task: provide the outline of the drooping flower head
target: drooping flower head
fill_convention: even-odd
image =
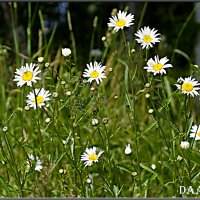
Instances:
[[[131,154],[132,151],[129,143],[128,146],[127,144],[125,150],[125,154],[128,154],[126,155]]]
[[[191,138],[195,138],[195,140],[200,140],[200,125],[196,126],[198,125],[194,125],[193,127],[192,125],[190,136]]]
[[[148,60],[147,65],[149,66],[146,66],[143,68],[147,70],[147,72],[151,72],[155,74],[153,75],[160,74],[166,74],[166,72],[165,68],[167,68],[174,67],[170,64],[165,64],[170,60],[166,57],[161,58],[160,60],[158,55],[154,57],[154,61],[152,58]]]
[[[45,105],[45,101],[46,101],[50,100],[49,96],[52,95],[48,92],[50,91],[45,91],[43,87],[42,89],[36,89],[32,92],[30,92],[27,96],[28,99],[26,101],[28,105],[29,106],[34,108],[35,110],[38,106],[40,108]]]
[[[92,162],[98,162],[98,160],[101,155],[104,151],[101,150],[97,155],[96,151],[96,147],[95,146],[91,148],[87,148],[84,154],[82,156],[81,154],[81,159],[84,163],[86,168],[86,166],[90,166],[94,163]]]
[[[27,62],[25,66],[20,67],[22,68],[16,69],[15,75],[16,73],[14,80],[12,81],[17,81],[17,86],[18,86],[22,87],[24,84],[28,84],[26,85],[32,87],[32,82],[34,83],[38,82],[36,81],[41,79],[40,78],[36,76],[41,72],[38,67],[35,68],[35,64],[31,63],[30,62],[30,66]]]
[[[106,78],[104,71],[106,67],[107,66],[102,66],[101,63],[97,63],[95,60],[94,65],[91,61],[90,64],[87,64],[87,69],[85,69],[85,71],[83,73],[83,77],[85,77],[89,78],[88,81],[89,82],[91,83],[94,79],[97,83],[98,85],[101,81],[102,83],[102,78]]]
[[[32,165],[32,161],[35,161],[35,168],[33,168],[37,171],[41,171],[43,167],[41,161],[37,155],[35,159],[33,155],[34,154],[30,154],[29,156],[28,154],[29,160],[26,161],[26,162],[30,168]]]
[[[158,31],[153,28],[154,29],[150,29],[149,27],[144,27],[143,29],[142,27],[140,31],[139,29],[135,35],[140,39],[136,39],[137,42],[142,45],[142,49],[146,48],[146,49],[150,47],[153,47],[153,44],[157,43],[155,42],[160,42],[160,40],[161,38],[156,37],[160,35],[161,34],[156,32]]]
[[[123,29],[125,27],[131,27],[129,26],[135,24],[131,22],[134,20],[134,15],[130,14],[127,15],[127,12],[126,12],[119,10],[119,11],[116,16],[113,16],[110,18],[109,19],[110,22],[106,24],[108,24],[108,27],[114,27],[114,29],[116,32],[120,29]]]
[[[181,84],[174,84],[178,87],[177,88],[181,90],[183,94],[190,95],[193,97],[196,95],[197,96],[200,94],[197,92],[200,88],[196,86],[199,86],[200,84],[200,83],[190,76],[191,77],[188,77],[184,79],[182,77],[178,78],[177,82]]]

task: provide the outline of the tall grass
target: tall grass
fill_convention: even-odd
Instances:
[[[195,109],[195,100],[199,101],[199,96],[194,97],[184,94],[175,87],[176,81],[172,74],[176,67],[166,69],[167,75],[154,75],[143,68],[151,57],[154,49],[162,50],[163,41],[146,50],[142,49],[136,41],[135,34],[133,42],[128,40],[126,28],[115,33],[112,28],[108,28],[105,33],[101,33],[104,49],[101,56],[96,60],[106,66],[106,78],[98,85],[95,81],[90,83],[83,79],[82,72],[78,70],[78,55],[76,49],[75,35],[72,28],[70,12],[67,13],[71,42],[72,55],[65,57],[59,48],[54,58],[51,54],[51,47],[54,42],[56,25],[49,39],[46,37],[42,11],[38,10],[41,27],[39,31],[38,52],[33,52],[31,45],[33,41],[31,32],[33,23],[31,3],[27,3],[28,20],[27,33],[27,55],[23,55],[20,51],[17,30],[17,3],[10,3],[10,9],[14,49],[3,44],[0,45],[0,143],[0,197],[7,197],[192,197],[198,196],[198,194],[180,194],[180,186],[197,188],[199,181],[199,169],[200,161],[198,141],[189,137],[192,126],[199,123],[198,115]],[[34,62],[42,72],[38,75],[41,79],[31,87],[25,86],[19,87],[13,82],[15,70],[26,63]],[[50,91],[51,97],[44,107],[34,109],[26,106],[27,94],[35,88],[43,88]],[[85,167],[81,157],[86,149],[97,146],[97,151],[104,150],[103,154],[99,157],[98,161],[91,166]],[[172,65],[177,53],[183,56],[187,56],[181,49],[177,49],[177,44],[193,13],[193,10],[183,24],[177,37],[173,56],[169,61]],[[142,26],[144,17],[148,17],[147,4],[145,2],[140,19],[135,19],[138,23],[137,32]],[[94,45],[96,29],[99,17],[95,16],[93,23],[92,40],[88,42],[92,51]],[[199,67],[191,63],[189,76],[200,73]],[[181,141],[187,141],[191,144],[187,150],[180,147]],[[125,154],[125,147],[130,143],[132,154]],[[14,59],[10,67],[9,60],[12,55]],[[44,61],[38,62],[37,57],[43,57]],[[94,60],[90,53],[88,63]],[[36,170],[39,161],[42,169]],[[96,124],[92,124],[93,119],[99,120]]]

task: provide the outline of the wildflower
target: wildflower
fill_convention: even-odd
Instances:
[[[146,99],[148,99],[150,96],[150,94],[148,93],[145,94]]]
[[[67,96],[71,96],[72,92],[71,94],[71,91],[67,91],[66,94]]]
[[[52,120],[50,118],[46,118],[45,121],[47,123],[48,123]]]
[[[114,70],[111,68],[109,68],[109,72],[112,72]]]
[[[102,41],[106,41],[106,37],[104,36],[100,39],[102,39]]]
[[[150,86],[150,83],[146,83],[145,86],[147,88],[151,87]]]
[[[116,94],[114,97],[114,99],[118,99],[119,98]]]
[[[35,107],[40,107],[40,108],[45,105],[45,101],[46,101],[50,100],[49,96],[52,95],[48,92],[50,91],[45,91],[43,87],[42,89],[36,89],[32,92],[30,92],[27,96],[28,100],[27,98],[27,101],[26,101],[29,106],[34,108],[35,109],[37,108]]]
[[[149,109],[148,112],[149,113],[151,114],[155,111],[153,109]]]
[[[38,67],[35,68],[35,64],[31,63],[30,64],[30,65],[26,63],[26,66],[22,66],[20,69],[16,69],[15,75],[16,73],[14,80],[12,81],[17,81],[17,86],[18,86],[22,87],[25,83],[26,84],[31,87],[32,87],[32,82],[36,83],[38,79],[39,81],[40,79],[40,78],[36,76],[42,71],[38,70],[40,68]]]
[[[48,68],[50,64],[47,62],[46,64],[45,62],[45,67]]]
[[[188,141],[181,141],[180,147],[183,149],[188,149],[190,145]]]
[[[103,71],[105,70],[106,66],[102,66],[101,63],[97,63],[96,60],[93,65],[91,61],[90,64],[87,64],[87,68],[89,69],[85,69],[84,74],[83,72],[83,77],[89,77],[88,82],[90,82],[91,83],[94,79],[97,83],[98,85],[100,81],[101,82],[102,82],[102,78],[106,78],[106,77]]]
[[[30,107],[26,105],[24,108],[27,112],[30,108]]]
[[[57,96],[58,98],[58,93],[56,92],[55,92],[51,95],[56,98]]]
[[[177,161],[181,161],[183,159],[179,154],[177,157]]]
[[[155,60],[152,59],[152,58],[148,60],[147,65],[149,66],[146,66],[143,68],[147,70],[147,72],[151,72],[154,73],[154,77],[157,74],[161,74],[162,76],[163,72],[165,75],[166,73],[165,67],[166,68],[174,67],[170,64],[165,64],[170,60],[166,57],[162,57],[164,58],[159,59],[158,55],[154,57]]]
[[[98,160],[101,155],[104,151],[100,151],[97,155],[96,151],[96,147],[95,146],[89,149],[90,148],[87,148],[86,151],[82,156],[81,154],[81,160],[85,162],[85,164],[84,162],[86,168],[86,166],[90,166],[94,163],[92,162],[98,162]]]
[[[92,125],[94,126],[98,125],[99,121],[98,123],[98,119],[94,119],[96,118],[92,119]]]
[[[109,27],[114,27],[114,29],[116,32],[120,29],[123,29],[125,27],[131,27],[129,26],[135,24],[131,22],[134,20],[134,15],[131,14],[127,15],[127,12],[126,12],[119,10],[120,11],[116,14],[118,15],[112,16],[112,18],[109,18],[108,28]]]
[[[125,150],[125,154],[128,154],[126,155],[131,154],[132,151],[130,147],[130,144],[129,144],[127,145],[126,146]]]
[[[8,127],[4,126],[6,127],[3,127],[2,131],[3,129],[3,132],[6,132],[8,129]]]
[[[131,53],[135,53],[137,51],[135,49],[131,49]]]
[[[200,125],[196,126],[198,125],[193,125],[195,126],[192,126],[191,130],[190,137],[195,138],[195,140],[200,140]]]
[[[62,55],[66,57],[70,56],[71,54],[71,50],[68,48],[62,48]]]
[[[64,169],[59,169],[59,173],[61,174],[65,174],[66,172],[66,170]]]
[[[156,169],[156,165],[154,164],[152,164],[151,167],[154,171]]]
[[[61,84],[64,85],[66,84],[66,81],[61,81]]]
[[[96,89],[93,87],[91,87],[90,90],[93,91]]]
[[[133,176],[137,176],[137,172],[135,171],[133,172],[132,173]]]
[[[103,118],[102,121],[105,125],[106,124],[108,123],[108,119],[107,118]]]
[[[34,157],[32,153],[31,155],[28,155],[29,159],[29,162],[27,159],[27,164],[31,165],[29,164],[31,163],[32,165],[32,161],[34,161],[35,159],[35,170],[37,171],[41,171],[43,167],[41,164],[41,159],[40,161],[39,157],[36,156],[36,160]]]
[[[92,180],[89,178],[87,178],[86,181],[88,184],[92,183]]]
[[[200,89],[199,87],[195,87],[200,85],[200,83],[190,76],[191,77],[188,77],[184,79],[182,77],[178,78],[177,82],[181,84],[174,84],[178,87],[177,88],[181,90],[183,94],[191,95],[193,97],[196,95],[197,96],[200,94],[196,91]]]
[[[139,29],[135,35],[140,38],[135,40],[142,45],[142,49],[146,48],[147,49],[149,47],[153,47],[153,44],[157,43],[155,42],[160,42],[160,38],[156,37],[161,34],[156,32],[158,31],[153,28],[154,29],[150,29],[149,27],[144,27],[143,29],[142,27],[140,31]]]
[[[38,62],[41,63],[44,61],[44,57],[38,57]]]

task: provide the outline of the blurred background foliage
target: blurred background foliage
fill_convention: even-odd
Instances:
[[[50,56],[55,56],[58,49],[59,48],[72,46],[70,38],[70,34],[67,19],[67,10],[70,10],[73,32],[75,37],[78,59],[78,68],[83,69],[89,58],[90,45],[93,29],[93,21],[96,15],[98,17],[97,26],[95,33],[94,48],[97,49],[103,50],[104,46],[100,38],[105,35],[107,28],[107,24],[113,8],[121,9],[123,10],[128,5],[129,11],[135,15],[135,24],[132,29],[128,30],[127,34],[130,40],[133,40],[141,14],[145,2],[31,2],[31,18],[32,24],[31,29],[32,45],[31,43],[32,52],[36,52],[38,49],[39,31],[41,27],[39,12],[42,13],[45,27],[45,34],[48,39],[57,23],[57,26],[50,52]],[[194,7],[194,2],[148,2],[144,18],[142,22],[142,26],[149,26],[158,30],[158,32],[162,34],[163,43],[162,50],[158,55],[171,57],[175,46],[179,31],[191,13]],[[19,48],[21,53],[27,55],[27,37],[28,13],[28,2],[18,2],[17,4],[5,2],[0,4],[0,11],[1,15],[0,22],[1,26],[0,33],[0,44],[7,45],[14,49],[14,44],[12,30],[12,17],[11,8],[17,18],[14,19],[20,44]],[[177,48],[187,54],[194,63],[195,56],[194,51],[199,25],[195,19],[195,14],[193,14],[191,19],[187,25],[179,39]],[[172,61],[177,70],[177,74],[187,69],[188,61],[180,55],[176,54],[176,57]],[[10,63],[13,63],[13,58],[10,58]]]

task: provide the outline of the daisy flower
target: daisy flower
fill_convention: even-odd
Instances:
[[[92,162],[98,162],[98,160],[101,155],[104,151],[100,151],[97,155],[96,151],[96,147],[95,146],[91,148],[87,148],[84,154],[82,155],[81,156],[81,160],[86,163],[84,163],[86,168],[86,166],[90,166],[94,163]]]
[[[42,164],[40,159],[38,159],[40,158],[36,156],[36,160],[34,157],[33,154],[31,154],[27,156],[29,157],[29,160],[26,161],[26,162],[30,168],[32,164],[32,160],[33,162],[35,159],[35,170],[37,171],[41,171],[43,167],[41,164]]]
[[[39,81],[40,79],[40,78],[36,76],[41,72],[38,67],[35,68],[35,64],[31,63],[30,62],[30,66],[27,62],[25,66],[20,67],[22,68],[16,69],[15,75],[16,73],[14,80],[12,81],[17,81],[17,86],[18,86],[22,87],[25,83],[26,84],[31,87],[32,87],[32,82],[36,83],[38,79]]]
[[[114,29],[116,32],[120,29],[123,29],[125,27],[131,27],[129,26],[135,24],[131,22],[134,20],[134,15],[130,14],[127,15],[127,12],[126,12],[119,10],[119,11],[116,16],[113,16],[110,18],[109,19],[108,27],[114,27]]]
[[[199,87],[196,87],[200,85],[200,83],[190,76],[191,77],[188,77],[184,79],[182,77],[178,78],[177,82],[181,84],[174,84],[178,87],[177,88],[181,90],[183,94],[185,94],[189,95],[190,94],[193,98],[196,95],[197,96],[200,94],[196,91],[200,89]]]
[[[198,125],[194,125],[193,127],[192,125],[190,136],[191,138],[195,138],[195,140],[200,140],[200,125],[196,126]]]
[[[153,75],[160,74],[162,75],[163,73],[166,74],[166,72],[165,68],[167,68],[174,67],[170,64],[165,64],[170,60],[166,57],[161,58],[160,60],[158,55],[154,57],[155,60],[152,59],[152,58],[148,60],[147,65],[149,66],[146,66],[143,68],[147,70],[147,72],[151,72],[155,74]]]
[[[28,106],[33,107],[35,110],[37,106],[41,108],[41,107],[45,105],[45,101],[46,101],[50,100],[49,96],[52,95],[48,92],[50,91],[46,91],[42,88],[43,89],[36,89],[32,92],[31,92],[27,95],[27,99],[28,98],[26,102],[27,102]]]
[[[142,49],[146,48],[146,49],[150,47],[153,47],[153,44],[157,43],[155,42],[160,42],[160,40],[161,38],[156,37],[161,34],[156,32],[158,31],[153,28],[154,29],[150,29],[149,27],[144,27],[143,29],[142,27],[140,31],[139,29],[135,35],[140,38],[135,40],[142,45]]]
[[[89,77],[88,82],[90,82],[91,83],[94,79],[97,83],[98,85],[100,81],[101,82],[102,82],[102,78],[106,78],[104,71],[106,67],[107,66],[102,66],[101,63],[97,63],[96,60],[93,65],[91,61],[90,64],[87,64],[87,68],[89,69],[85,69],[85,71],[83,73],[83,77]]]

